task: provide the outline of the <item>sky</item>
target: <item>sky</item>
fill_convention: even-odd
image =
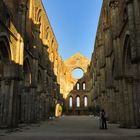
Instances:
[[[91,59],[91,55],[93,51],[94,47],[94,42],[96,34],[99,18],[102,2],[102,0],[42,0],[43,3],[48,17],[58,43],[58,47],[59,53],[62,57],[64,61],[76,53],[79,52],[90,60]]]

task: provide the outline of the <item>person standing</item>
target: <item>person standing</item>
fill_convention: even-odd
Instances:
[[[107,129],[107,122],[106,117],[106,113],[103,108],[100,113],[100,129]]]

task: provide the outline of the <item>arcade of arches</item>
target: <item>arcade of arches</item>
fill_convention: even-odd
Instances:
[[[94,48],[92,55],[91,61],[86,58],[79,53],[77,53],[64,62],[58,53],[58,46],[57,42],[41,0],[0,0],[0,127],[16,127],[21,123],[33,123],[45,120],[49,117],[55,115],[55,108],[58,104],[63,107],[64,113],[68,115],[78,115],[89,114],[92,109],[97,107],[104,108],[108,114],[109,122],[119,123],[121,127],[140,127],[140,0],[103,0],[103,3],[100,16]],[[79,79],[75,79],[72,75],[72,71],[77,68],[81,69],[84,73],[83,77]]]

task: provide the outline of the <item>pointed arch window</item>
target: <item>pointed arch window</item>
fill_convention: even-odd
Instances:
[[[69,107],[72,108],[73,106],[73,99],[71,95],[69,98]]]
[[[76,107],[80,107],[80,97],[78,95],[76,98]]]
[[[86,83],[84,81],[82,86],[83,88],[81,89],[85,90],[86,88]]]
[[[80,90],[80,84],[78,82],[76,85],[76,89],[79,90]]]
[[[84,96],[84,107],[87,107],[88,105],[88,100],[87,96]]]

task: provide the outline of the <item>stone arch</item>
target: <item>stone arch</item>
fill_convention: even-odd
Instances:
[[[129,34],[126,34],[124,42],[123,55],[123,75],[127,77],[127,76],[132,77],[131,73],[132,75],[132,70],[131,72],[132,68],[131,65],[132,67],[131,62],[132,64],[131,59],[131,49],[130,42],[130,38]]]
[[[72,72],[75,68],[79,68],[83,70],[85,73],[87,70],[87,68],[90,62],[87,58],[83,56],[79,53],[77,53],[70,58],[65,61],[66,67],[68,64],[70,72]]]
[[[0,40],[4,42],[6,47],[8,51],[9,57],[10,60],[14,60],[14,52],[13,54],[14,50],[12,50],[12,46],[11,42],[9,38],[9,34],[8,34],[5,32],[1,32],[0,35]]]
[[[125,67],[126,55],[128,51],[128,47],[129,48],[131,49],[130,44],[131,46],[130,42],[131,44],[130,39],[131,41],[130,36],[130,32],[131,31],[127,30],[124,36],[123,40],[123,44],[121,45],[123,45],[122,50],[122,64],[121,62],[122,68],[122,73],[124,77],[124,71],[125,73],[124,69]],[[130,50],[129,50],[130,52],[132,51]],[[128,45],[129,43],[129,47]],[[127,54],[127,56],[128,56],[128,55]],[[130,57],[131,57],[131,56],[130,55]]]
[[[54,46],[55,41],[54,40],[54,36],[51,41],[51,48],[55,47]]]
[[[50,30],[49,25],[46,29],[46,32],[45,39],[49,40],[50,36]]]
[[[36,22],[40,23],[41,21],[41,14],[42,10],[39,8],[37,8],[36,16],[35,20],[36,18]]]
[[[124,113],[126,114],[125,117],[125,124],[128,128],[130,126],[134,126],[140,121],[136,121],[136,115],[139,111],[138,110],[138,108],[137,93],[134,92],[135,87],[136,86],[132,83],[135,82],[135,78],[137,73],[136,74],[136,69],[135,64],[132,63],[131,46],[132,48],[131,43],[130,35],[126,34],[124,42],[123,53],[123,64],[122,62],[123,66],[123,87],[124,103]]]
[[[49,54],[51,62],[55,61],[54,60],[54,51],[53,53],[54,47],[54,42],[55,44],[54,37],[51,41],[51,45],[50,43],[51,46],[49,48]]]
[[[36,18],[36,24],[37,22],[40,32],[40,37],[44,36],[43,35],[43,24],[44,24],[42,19],[43,19],[42,13],[42,9],[38,8],[37,9],[36,16],[35,20]]]
[[[71,74],[73,70],[74,71],[76,69],[80,69],[84,72],[82,73],[86,73],[86,69],[85,71],[84,67],[80,66],[75,66],[71,68]]]
[[[76,66],[71,69],[71,73],[72,77],[76,79],[80,79],[84,76],[85,72],[85,71],[82,67],[78,66]],[[77,78],[79,77],[75,78],[77,77],[74,77],[73,72],[76,70],[80,70],[84,73],[80,73],[82,74],[81,77]]]

